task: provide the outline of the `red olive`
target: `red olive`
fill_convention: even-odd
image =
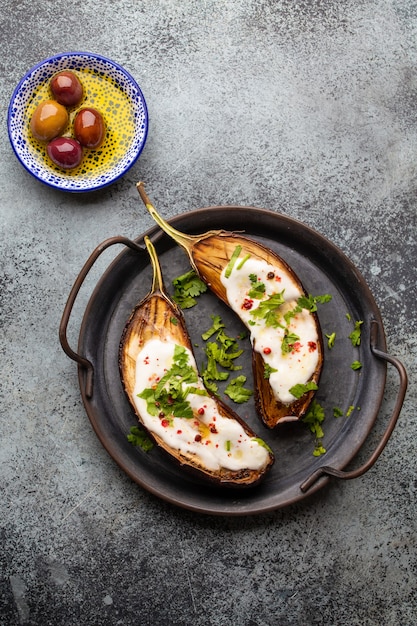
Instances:
[[[77,76],[72,71],[61,71],[53,76],[51,79],[50,84],[51,91],[55,99],[61,104],[69,107],[79,104],[83,97],[83,88],[81,83]]]
[[[57,137],[48,143],[47,150],[48,155],[53,162],[58,166],[64,169],[73,169],[79,165],[83,156],[83,151],[79,142],[71,138],[61,137]]]
[[[105,135],[105,126],[103,118],[98,110],[91,108],[83,108],[76,114],[74,122],[74,135],[81,145],[90,148],[98,148],[103,143]]]

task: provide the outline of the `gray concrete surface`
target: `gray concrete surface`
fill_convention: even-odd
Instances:
[[[2,120],[0,149],[1,299],[0,321],[1,377],[0,621],[1,625],[124,625],[267,626],[323,624],[333,626],[413,626],[417,621],[416,502],[416,405],[417,345],[415,303],[417,245],[416,164],[417,142],[417,4],[411,0],[312,1],[270,0],[176,0],[94,2],[87,0],[45,2],[0,0],[1,46],[0,80]],[[408,368],[410,387],[397,428],[376,466],[359,480],[333,483],[310,498],[290,507],[256,517],[234,518],[207,517],[167,505],[132,482],[108,456],[93,432],[82,405],[75,366],[61,350],[58,339],[59,322],[71,285],[92,249],[105,238],[118,234],[135,237],[153,224],[138,203],[135,181],[143,178],[154,201],[168,217],[198,207],[220,204],[254,205],[285,213],[317,229],[346,253],[366,278],[383,316],[389,352],[399,357]],[[32,65],[51,54],[71,50],[93,50],[119,62],[136,77],[146,96],[150,114],[150,134],[142,157],[122,180],[102,192],[81,197],[58,193],[33,180],[18,163],[9,144],[5,122],[9,98],[17,82]],[[365,459],[390,415],[398,385],[391,368],[376,433],[357,460]],[[80,320],[98,269],[80,296],[69,335],[76,342]]]

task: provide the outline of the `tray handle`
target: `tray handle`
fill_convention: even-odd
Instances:
[[[71,313],[77,296],[83,283],[89,272],[98,258],[106,249],[115,244],[123,244],[135,251],[141,252],[145,252],[144,248],[128,238],[121,236],[116,236],[105,240],[95,248],[85,263],[74,283],[65,306],[61,320],[59,330],[59,339],[64,352],[82,368],[86,371],[85,393],[88,398],[92,397],[93,389],[94,366],[90,361],[73,350],[69,345],[67,337],[67,329]]]
[[[390,363],[397,369],[400,379],[398,392],[395,405],[390,420],[384,433],[374,451],[365,463],[355,470],[349,471],[338,470],[328,466],[323,466],[314,471],[299,487],[303,493],[307,492],[316,481],[324,475],[331,476],[342,479],[354,479],[366,473],[375,463],[385,447],[395,427],[402,407],[408,384],[408,377],[405,368],[398,358],[392,356],[382,351],[377,347],[378,333],[378,324],[376,320],[372,320],[370,331],[370,347],[373,354],[378,358],[386,361]]]

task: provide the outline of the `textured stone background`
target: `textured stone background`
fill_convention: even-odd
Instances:
[[[154,0],[74,1],[0,0],[0,103],[2,117],[0,151],[0,222],[1,226],[0,323],[1,378],[0,619],[1,625],[167,625],[258,626],[328,624],[413,626],[416,622],[416,415],[417,343],[415,305],[417,253],[416,160],[417,136],[417,3],[411,0],[300,1],[284,0]],[[134,237],[153,225],[139,204],[134,182],[143,178],[155,203],[168,216],[205,205],[230,204],[263,206],[302,220],[336,243],[360,269],[374,294],[384,320],[389,352],[401,358],[409,371],[410,387],[397,429],[377,465],[360,480],[334,483],[303,503],[255,518],[212,518],[177,509],[154,498],[132,483],[108,456],[93,433],[82,406],[75,367],[58,346],[58,325],[71,285],[92,249],[105,238],[118,234]],[[142,157],[120,182],[99,193],[81,197],[62,194],[39,184],[22,169],[8,144],[6,122],[8,101],[17,82],[32,65],[57,51],[92,50],[116,60],[136,77],[146,97],[150,114],[150,133]],[[97,276],[93,273],[76,307],[70,338],[75,343],[81,315]],[[383,420],[391,413],[398,377],[390,372],[381,415]]]

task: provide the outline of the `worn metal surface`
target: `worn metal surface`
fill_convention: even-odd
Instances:
[[[43,58],[63,50],[92,50],[116,60],[134,75],[143,90],[151,114],[148,141],[140,159],[122,180],[102,192],[80,197],[59,193],[39,184],[19,165],[8,142],[5,124],[0,129],[0,215],[1,233],[0,318],[1,382],[0,623],[7,625],[152,624],[234,626],[290,624],[414,625],[417,611],[416,502],[416,405],[417,351],[415,296],[417,261],[417,118],[416,114],[417,6],[412,0],[315,1],[230,0],[136,2],[121,0],[98,6],[96,2],[0,2],[1,30],[0,94],[4,121],[11,92],[26,70]],[[82,406],[76,369],[58,344],[59,321],[70,289],[85,260],[98,243],[116,234],[134,238],[154,225],[137,196],[135,183],[142,178],[157,208],[167,217],[203,206],[226,204],[265,207],[298,219],[322,233],[351,257],[370,287],[383,317],[389,352],[399,357],[409,370],[410,386],[398,426],[376,466],[360,479],[333,483],[302,503],[254,518],[208,517],[170,506],[142,490],[119,469],[97,440]],[[69,331],[72,345],[76,345],[82,315],[96,281],[112,258],[110,250],[83,286]],[[392,409],[399,380],[389,367],[386,393],[374,435],[355,461],[364,460],[377,440]]]

